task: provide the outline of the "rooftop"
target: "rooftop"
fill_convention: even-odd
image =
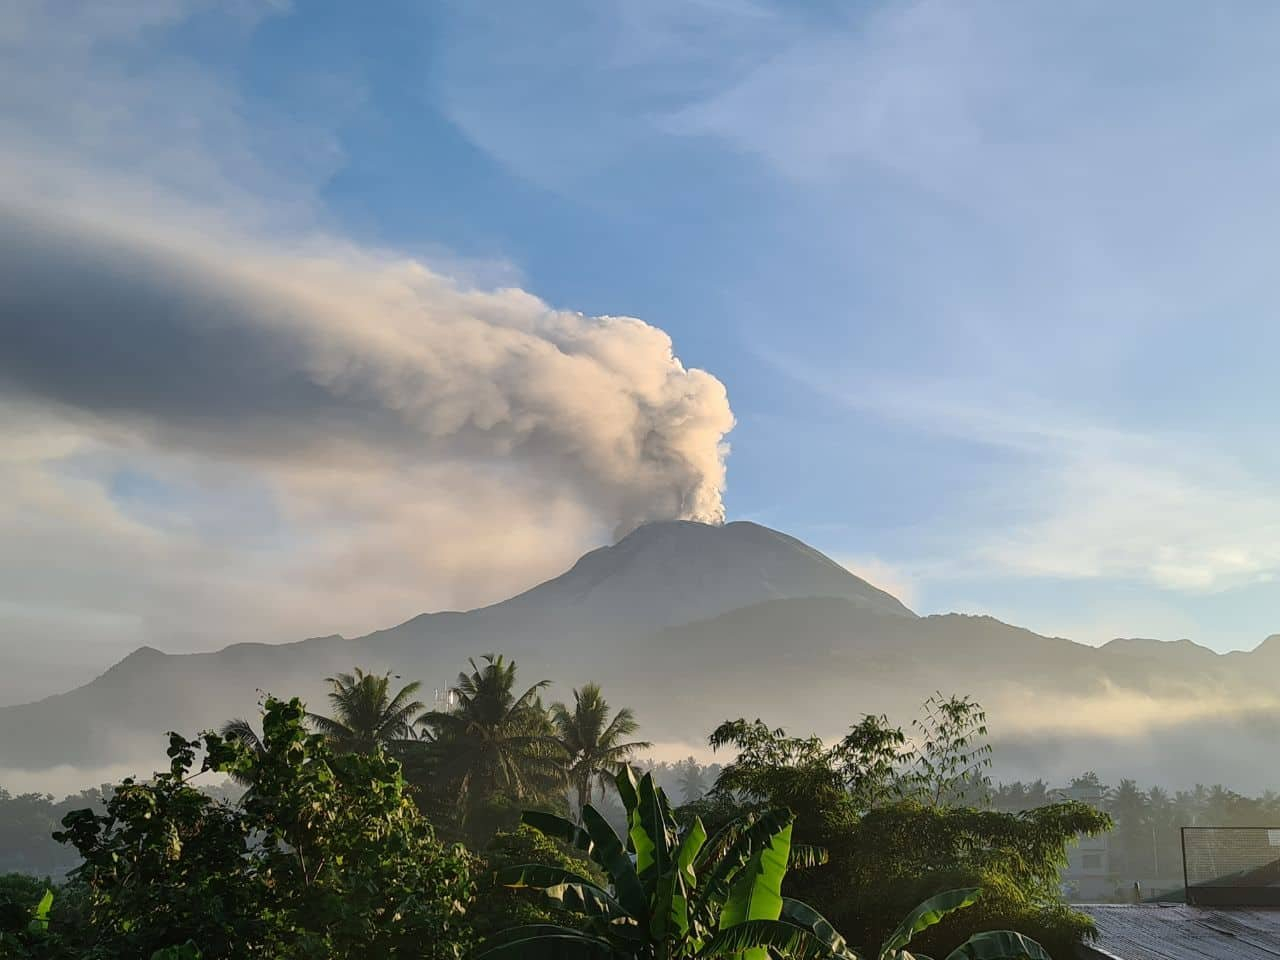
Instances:
[[[1095,919],[1099,935],[1098,940],[1082,951],[1082,956],[1094,960],[1277,960],[1280,956],[1280,909],[1268,908],[1213,909],[1177,904],[1084,904],[1075,907]]]

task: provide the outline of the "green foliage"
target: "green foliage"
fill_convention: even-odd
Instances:
[[[987,751],[980,739],[985,735],[981,709],[965,698],[934,698],[917,726],[916,747],[906,750],[907,737],[881,717],[867,716],[840,742],[828,748],[817,738],[797,738],[759,722],[733,721],[721,725],[710,737],[711,745],[737,748],[738,756],[725,766],[711,794],[681,811],[683,820],[698,814],[712,830],[744,812],[782,804],[796,812],[793,843],[827,850],[825,864],[790,874],[783,893],[814,905],[852,941],[865,949],[882,942],[905,912],[915,904],[948,889],[983,887],[982,902],[922,933],[924,948],[946,952],[976,933],[995,928],[1018,928],[1062,955],[1072,955],[1078,942],[1092,933],[1091,921],[1060,903],[1057,888],[1068,845],[1081,833],[1096,834],[1111,825],[1106,816],[1083,804],[1059,804],[1024,813],[993,812],[959,805],[983,797]]]
[[[995,928],[1015,928],[1038,939],[1057,955],[1072,955],[1076,945],[1093,931],[1089,919],[1058,902],[1058,873],[1065,861],[1067,845],[1080,833],[1095,833],[1107,828],[1107,817],[1084,804],[1064,803],[1018,814],[962,808],[933,807],[914,801],[904,801],[867,812],[850,826],[820,835],[830,844],[829,864],[795,876],[794,892],[818,906],[853,942],[865,945],[880,942],[907,907],[944,889],[980,886],[985,892],[979,904],[925,934],[924,948],[931,952],[954,948],[974,933]]]
[[[583,825],[534,811],[527,816],[528,823],[553,838],[583,850],[609,878],[608,888],[578,871],[531,862],[501,870],[498,877],[511,887],[540,889],[546,898],[573,916],[518,925],[488,938],[481,957],[490,960],[520,958],[729,958],[768,960],[772,957],[860,959],[834,927],[812,906],[781,894],[791,857],[794,815],[781,809],[746,815],[709,836],[696,816],[681,831],[664,796],[648,774],[637,783],[628,768],[617,779],[618,792],[626,806],[629,841],[627,845],[591,806],[584,809]],[[881,960],[912,960],[906,948],[918,935],[978,901],[978,888],[945,891],[918,905],[888,934],[876,955]],[[947,960],[1049,960],[1042,946],[1012,929],[977,933],[955,950]]]
[[[373,674],[356,667],[352,674],[342,673],[326,679],[332,688],[328,695],[334,716],[308,714],[308,720],[328,741],[336,752],[373,753],[380,749],[403,745],[411,736],[414,724],[426,705],[413,697],[422,685],[416,681],[407,684],[393,694],[391,690],[392,674]]]
[[[691,756],[678,765],[678,788],[683,802],[687,804],[698,801],[707,793],[711,784],[707,779],[702,766],[696,760]]]
[[[921,958],[917,945],[949,960],[1048,960],[1037,939],[1068,956],[1090,927],[1054,896],[1067,841],[1109,825],[1106,816],[1083,804],[1059,804],[1011,814],[962,806],[984,798],[989,750],[981,707],[966,698],[931,698],[910,739],[883,716],[865,716],[834,746],[740,719],[720,725],[710,742],[738,750],[707,794],[705,769],[693,761],[656,767],[638,781],[623,761],[641,746],[630,710],[612,712],[593,684],[575,691],[574,706],[543,707],[538,683],[517,695],[515,663],[490,655],[458,677],[451,709],[423,715],[424,737],[414,737],[415,683],[392,693],[389,676],[356,672],[332,678],[334,718],[310,718],[323,732],[310,733],[301,703],[266,700],[261,730],[242,720],[193,741],[170,735],[170,769],[145,783],[132,780],[79,799],[98,806],[66,813],[60,838],[85,858],[69,884],[0,877],[0,956],[17,960],[219,960],[229,958],[463,957],[479,936],[487,956],[501,957],[733,957],[737,959],[857,957],[849,943],[881,946],[864,954],[886,960]],[[1109,801],[1123,824],[1150,825],[1156,807],[1174,800],[1125,781]],[[22,828],[46,822],[52,798],[0,793],[0,805],[40,814]],[[439,842],[424,809],[476,843],[481,857]],[[193,779],[206,770],[225,774],[245,786],[243,796],[197,788]],[[1041,784],[999,791],[1003,801],[1048,796]],[[660,774],[690,802],[676,814],[658,782]],[[1243,808],[1243,797],[1203,790],[1206,802]],[[566,820],[568,785],[578,792],[581,822]],[[589,802],[596,783],[618,830]],[[417,793],[406,784],[401,762],[413,772]],[[609,793],[601,778],[619,768]]]
[[[976,934],[948,955],[946,960],[1051,960],[1050,954],[1037,942],[1021,933],[1005,930],[998,930]],[[919,960],[925,960],[918,953]]]
[[[13,871],[42,876],[63,877],[78,864],[74,852],[53,841],[52,836],[64,815],[74,809],[91,806],[101,809],[105,804],[105,797],[111,788],[105,787],[100,790],[87,790],[59,801],[48,795],[36,793],[14,794],[0,787],[0,872]]]
[[[970,906],[977,902],[980,892],[980,887],[947,891],[932,897],[915,907],[888,936],[881,947],[880,956],[894,956],[905,947],[916,935],[940,922],[948,915]]]
[[[52,881],[21,873],[0,874],[0,904],[12,905],[23,912],[31,911],[51,887]]]
[[[508,957],[741,957],[745,960],[766,960],[771,955],[787,957],[828,957],[842,942],[817,912],[807,907],[784,916],[781,889],[790,853],[792,814],[783,810],[747,815],[710,838],[699,819],[680,830],[666,797],[647,773],[638,783],[628,767],[615,779],[626,811],[627,837],[625,842],[593,807],[584,807],[582,826],[547,814],[530,813],[526,821],[549,836],[580,848],[609,879],[609,890],[578,872],[531,863],[505,869],[499,876],[509,886],[538,888],[551,901],[578,915],[574,923],[524,925],[490,938],[482,956],[497,960]]]
[[[450,710],[427,712],[422,719],[424,738],[414,749],[409,760],[411,774],[422,793],[423,805],[435,819],[451,821],[456,831],[474,846],[482,846],[495,830],[514,826],[518,817],[509,815],[518,803],[564,808],[563,792],[566,785],[566,753],[555,735],[555,728],[538,694],[549,682],[540,680],[518,695],[515,691],[517,664],[491,654],[482,658],[483,667],[470,660],[471,671],[460,673],[451,693],[454,703]]]
[[[636,752],[652,745],[646,741],[626,741],[639,727],[630,708],[619,709],[610,720],[609,706],[597,684],[589,683],[573,691],[574,703],[572,710],[562,703],[552,704],[551,715],[559,745],[567,758],[567,778],[577,795],[577,808],[581,811],[592,799],[593,785],[598,783],[602,793]]]
[[[190,941],[180,945],[163,948],[152,953],[150,960],[202,960],[203,954],[196,944]]]
[[[301,703],[266,700],[261,751],[210,732],[197,742],[170,735],[170,769],[147,784],[126,780],[114,794],[104,815],[86,810],[67,816],[61,838],[75,846],[86,861],[77,874],[89,888],[94,957],[135,958],[197,944],[203,958],[250,958],[459,957],[470,942],[464,910],[474,894],[469,854],[443,848],[408,796],[398,763],[382,754],[335,754],[321,736],[307,732]],[[239,808],[216,802],[190,785],[197,749],[205,750],[204,769],[236,774],[250,787]]]
[[[1122,778],[1115,787],[1106,784],[1091,770],[1072,779],[1069,787],[1089,802],[1110,814],[1114,822],[1109,848],[1109,862],[1116,898],[1128,902],[1134,881],[1141,880],[1148,896],[1175,891],[1181,896],[1183,881],[1180,827],[1201,825],[1267,828],[1280,821],[1280,796],[1270,791],[1250,798],[1220,785],[1197,785],[1191,789],[1173,792],[1154,785],[1144,790],[1136,781]],[[1043,780],[1030,783],[1015,782],[999,785],[992,800],[996,809],[1017,812],[1051,803],[1051,792]]]
[[[11,875],[0,879],[4,882],[0,889],[0,956],[17,960],[69,960],[76,955],[56,930],[52,929],[53,890],[29,878],[18,878]]]
[[[843,784],[854,806],[860,810],[867,810],[895,799],[899,791],[898,770],[911,755],[904,732],[890,724],[886,716],[868,714],[852,727],[833,752],[831,759],[842,776]]]
[[[918,935],[978,902],[983,892],[981,888],[963,888],[945,891],[932,897],[915,907],[898,925],[882,944],[877,955],[879,960],[929,960],[925,955],[913,950],[909,952],[906,948]],[[1049,960],[1049,955],[1039,943],[1023,934],[1010,930],[989,930],[975,934],[946,956],[948,960]]]
[[[582,876],[601,886],[608,881],[593,863],[572,854],[572,846],[555,840],[529,825],[521,823],[514,830],[498,832],[483,851],[484,869],[477,871],[478,885],[476,906],[471,915],[473,929],[477,938],[486,939],[512,926],[542,923],[562,924],[574,922],[576,915],[562,904],[548,898],[534,899],[498,882],[498,876],[505,870],[525,865],[552,867]]]
[[[1201,825],[1263,828],[1274,825],[1280,817],[1280,796],[1270,792],[1254,797],[1247,797],[1219,785],[1197,785],[1193,788],[1172,793],[1157,786],[1144,791],[1133,779],[1122,779],[1117,786],[1105,785],[1095,773],[1089,772],[1074,779],[1072,785],[1111,815],[1116,823],[1110,845],[1110,869],[1119,895],[1127,900],[1135,880],[1154,886],[1149,892],[1176,890],[1180,893],[1183,882],[1180,827]]]
[[[901,795],[935,806],[989,802],[990,785],[986,772],[991,764],[991,746],[984,741],[988,733],[985,711],[971,697],[944,697],[939,693],[924,700],[922,717],[913,721],[916,745],[904,756],[910,765],[901,778]]]
[[[936,806],[986,802],[990,784],[985,773],[991,762],[991,748],[986,742],[986,716],[980,705],[968,697],[943,697],[937,693],[922,704],[922,716],[914,721],[912,739],[881,715],[866,715],[837,743],[829,748],[819,737],[794,738],[779,728],[771,729],[761,721],[725,721],[708,738],[713,750],[731,746],[739,755],[724,768],[716,784],[717,791],[750,800],[784,803],[803,813],[795,804],[805,803],[822,807],[845,806],[856,813],[907,798]]]
[[[827,748],[818,737],[799,738],[789,736],[781,728],[770,728],[759,720],[750,722],[741,719],[722,723],[708,738],[713,749],[731,748],[737,751],[737,757],[723,768],[710,795],[698,806],[713,818],[707,822],[715,826],[747,809],[765,805],[784,806],[792,810],[802,824],[828,820],[851,824],[856,817],[858,808],[849,790],[846,775],[846,759],[837,748]]]

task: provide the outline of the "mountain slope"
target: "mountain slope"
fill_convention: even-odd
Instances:
[[[517,646],[503,649],[554,649],[572,638],[584,639],[602,631],[614,638],[647,634],[662,628],[703,619],[750,604],[774,599],[827,596],[843,598],[861,609],[908,618],[916,616],[897,599],[860,578],[795,538],[753,523],[736,521],[719,527],[687,520],[643,525],[616,544],[591,551],[578,560],[570,570],[511,599],[467,613],[426,614],[368,637],[377,649],[400,655],[424,643],[443,648],[479,643],[485,651],[498,639]]]
[[[658,615],[672,623],[690,622],[749,604],[772,599],[818,596],[844,598],[857,607],[888,615],[915,616],[898,599],[857,577],[821,553],[790,536],[750,522],[736,522],[715,526],[686,521],[644,525],[613,546],[603,547],[586,554],[566,573],[493,608],[525,615],[538,610],[561,610],[570,604],[598,623],[635,624]]]
[[[165,730],[193,732],[254,711],[260,689],[323,704],[324,677],[357,665],[422,680],[427,692],[447,686],[469,657],[493,650],[518,659],[523,680],[555,679],[554,697],[590,680],[601,682],[613,703],[633,706],[649,740],[696,745],[723,718],[758,716],[796,731],[837,737],[864,713],[886,713],[898,723],[910,720],[922,699],[935,691],[975,695],[986,706],[1002,754],[1031,776],[1070,775],[1089,768],[1133,777],[1183,759],[1187,761],[1159,778],[1178,785],[1218,779],[1243,789],[1259,779],[1257,759],[1280,734],[1280,702],[1273,688],[1280,662],[1280,636],[1251,653],[1220,655],[1193,644],[1128,639],[1097,648],[1039,635],[984,616],[921,616],[795,539],[753,524],[666,523],[641,528],[617,544],[588,553],[566,573],[504,602],[476,610],[421,615],[399,626],[352,640],[334,636],[281,645],[240,644],[212,653],[174,656],[144,647],[80,689],[32,704],[0,709],[0,769],[135,762],[143,773],[162,758]]]
[[[594,662],[607,671],[607,653],[662,628],[720,614],[745,605],[782,598],[827,596],[841,598],[857,609],[910,620],[915,615],[896,600],[794,538],[755,524],[741,522],[718,526],[678,521],[642,526],[616,544],[590,552],[565,573],[507,601],[473,611],[424,614],[398,626],[354,640],[328,637],[281,645],[239,644],[208,654],[168,655],[143,647],[84,687],[34,703],[0,708],[0,768],[112,762],[137,753],[136,741],[172,729],[193,731],[254,710],[259,690],[300,695],[322,703],[324,677],[357,664],[422,679],[428,689],[447,685],[469,657],[496,650],[518,657],[527,670],[582,683],[568,665]]]

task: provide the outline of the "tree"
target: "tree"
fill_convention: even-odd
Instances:
[[[410,737],[415,720],[425,708],[425,704],[412,698],[422,684],[416,681],[407,684],[392,696],[391,691],[392,675],[367,673],[357,666],[352,674],[342,673],[327,679],[332,688],[328,696],[334,713],[332,717],[309,713],[307,718],[338,752],[372,753],[381,747],[400,745]]]
[[[1095,771],[1087,771],[1071,779],[1069,786],[1071,789],[1080,790],[1090,790],[1097,791],[1100,795],[1105,792],[1106,788]]]
[[[1107,794],[1107,809],[1116,823],[1112,847],[1112,871],[1129,887],[1138,877],[1154,876],[1155,841],[1150,814],[1149,799],[1133,779],[1122,779],[1118,787]]]
[[[692,803],[702,798],[706,793],[710,786],[704,774],[702,766],[691,756],[679,765],[679,778],[678,783],[682,799],[685,804]]]
[[[907,799],[866,812],[846,830],[832,835],[829,864],[797,875],[795,892],[822,910],[853,942],[867,946],[881,941],[907,907],[944,889],[980,886],[985,892],[979,904],[929,931],[920,949],[931,955],[944,954],[976,932],[997,927],[1020,929],[1043,943],[1056,956],[1073,956],[1079,942],[1093,933],[1089,919],[1060,903],[1059,876],[1067,861],[1066,850],[1080,834],[1093,835],[1110,828],[1110,817],[1083,803],[1065,802],[1015,814],[955,806],[939,807]]]
[[[803,738],[790,736],[781,728],[771,728],[758,719],[752,722],[740,719],[721,723],[707,739],[714,751],[727,747],[737,751],[735,758],[722,769],[713,789],[718,798],[735,799],[751,804],[764,803],[788,807],[801,816],[837,806],[847,807],[852,813],[853,805],[847,789],[845,763],[835,750],[827,748],[818,736]]]
[[[573,691],[574,703],[572,711],[559,701],[551,706],[551,714],[560,746],[568,758],[568,780],[576,791],[578,810],[583,809],[592,799],[593,785],[598,782],[602,793],[624,765],[637,751],[649,748],[651,744],[646,741],[623,742],[625,738],[635,733],[639,727],[630,708],[621,708],[609,719],[609,706],[596,683],[589,683]]]
[[[916,744],[910,746],[906,734],[883,715],[864,715],[835,746],[827,747],[819,737],[788,737],[782,729],[770,729],[758,719],[751,724],[741,719],[722,723],[708,738],[713,750],[728,746],[737,749],[738,757],[725,768],[717,782],[718,788],[758,799],[767,796],[789,804],[787,790],[812,799],[824,795],[824,805],[848,803],[859,812],[909,796],[935,806],[988,801],[989,782],[984,772],[990,764],[991,747],[982,740],[986,735],[985,714],[979,704],[968,697],[943,697],[937,693],[922,704],[923,716],[913,722]]]
[[[558,958],[737,958],[765,960],[770,957],[859,959],[833,927],[813,907],[782,895],[783,881],[791,860],[812,861],[812,853],[794,850],[790,839],[795,816],[779,808],[743,817],[710,836],[697,817],[681,832],[665,796],[648,773],[638,783],[628,768],[615,781],[627,809],[628,827],[626,844],[591,806],[584,807],[582,827],[561,818],[533,812],[524,815],[527,823],[584,851],[608,875],[610,889],[565,869],[529,864],[504,870],[498,878],[513,887],[531,887],[581,915],[577,925],[538,924],[515,927],[490,940],[481,958]],[[886,939],[877,955],[882,960],[911,960],[905,948],[916,934],[977,900],[977,889],[946,892],[917,907]],[[993,960],[1049,960],[1038,944],[1010,930],[979,934],[952,954],[948,960],[984,957]]]
[[[126,780],[114,791],[104,815],[81,809],[66,816],[60,839],[75,846],[85,861],[75,875],[89,888],[91,956],[105,960],[145,957],[172,947],[176,958],[189,940],[206,960],[267,956],[284,960],[425,957],[440,960],[462,956],[470,940],[464,912],[474,893],[471,856],[440,844],[408,795],[398,762],[381,752],[337,754],[322,736],[308,732],[301,702],[266,699],[260,752],[254,752],[237,740],[207,732],[199,741],[170,735],[170,769],[146,783]],[[205,770],[236,775],[250,786],[241,804],[219,803],[193,787],[191,780]]]
[[[883,941],[900,916],[915,903],[950,888],[981,886],[986,893],[979,905],[927,932],[925,948],[945,954],[971,935],[996,925],[1025,930],[1066,956],[1092,928],[1088,918],[1060,904],[1056,882],[1068,848],[1079,832],[1095,833],[1110,826],[1108,817],[1082,804],[1057,805],[1023,816],[961,806],[959,794],[979,795],[973,784],[985,778],[980,761],[987,751],[963,761],[982,747],[957,748],[969,725],[949,722],[951,732],[923,738],[914,755],[904,755],[905,738],[881,717],[864,717],[842,742],[827,747],[818,737],[795,737],[761,722],[729,721],[710,735],[712,747],[733,746],[738,756],[724,767],[710,795],[680,812],[700,815],[712,829],[745,812],[783,805],[795,811],[794,840],[828,850],[827,863],[788,876],[788,895],[805,900],[831,919],[851,941],[866,949]],[[916,757],[923,754],[930,764],[922,769]]]
[[[923,716],[913,721],[917,745],[905,755],[911,765],[902,778],[903,794],[937,807],[952,805],[986,805],[990,799],[990,781],[985,772],[991,765],[991,746],[984,741],[988,733],[985,711],[972,698],[952,696],[944,698],[938,693],[923,701]]]
[[[30,882],[39,888],[39,893],[20,887],[24,886],[10,877],[5,885],[6,889],[0,889],[0,956],[17,960],[52,960],[72,956],[56,933],[50,932],[50,914],[54,899],[53,891],[34,880]]]
[[[261,738],[249,720],[237,717],[224,724],[220,729],[219,733],[225,740],[238,742],[252,753],[260,756],[264,749]],[[248,786],[239,773],[233,773],[230,778],[241,786]]]
[[[31,793],[15,795],[0,787],[0,871],[17,871],[45,876],[62,876],[76,865],[74,855],[51,839],[62,815],[70,808],[66,803],[56,803],[51,795]],[[86,797],[81,804],[97,802],[97,798]]]
[[[970,907],[978,901],[983,892],[981,888],[960,888],[935,895],[917,906],[899,923],[882,943],[877,954],[878,960],[929,960],[917,951],[908,952],[905,948],[918,934],[941,922],[949,916]],[[1013,930],[989,930],[975,934],[947,955],[946,960],[1051,960],[1049,955],[1037,941]]]
[[[867,810],[894,799],[898,790],[899,767],[911,757],[904,731],[890,724],[886,716],[865,715],[859,723],[853,725],[833,752],[832,757],[843,776],[846,788],[855,805],[861,810]]]
[[[992,796],[992,804],[994,808],[1006,812],[1018,812],[1032,809],[1050,803],[1048,784],[1041,778],[1029,783],[1018,781],[999,784]]]
[[[791,852],[792,814],[781,809],[742,819],[710,838],[698,818],[681,832],[664,793],[655,787],[651,773],[638,781],[627,767],[614,781],[627,811],[627,841],[623,840],[590,804],[582,808],[582,826],[556,816],[526,811],[525,823],[584,852],[607,875],[612,891],[570,871],[530,864],[510,868],[499,875],[500,881],[515,888],[532,887],[581,915],[580,928],[543,924],[513,928],[488,942],[483,958],[664,957],[764,956],[768,946],[780,955],[827,955],[845,945],[833,931],[814,932],[802,923],[783,919],[782,881]],[[814,928],[822,919],[810,911]]]
[[[576,917],[572,910],[550,898],[532,898],[499,882],[498,878],[504,870],[530,864],[563,869],[603,886],[608,879],[579,851],[522,823],[513,830],[497,832],[481,853],[487,867],[479,881],[475,906],[468,915],[477,937],[488,938],[513,926],[542,923],[573,923]]]
[[[442,790],[462,831],[474,842],[486,834],[485,810],[508,801],[526,801],[551,798],[565,786],[565,755],[538,693],[550,683],[543,679],[516,695],[517,663],[489,653],[482,658],[483,666],[470,659],[471,673],[461,672],[453,688],[454,704],[451,710],[427,712],[422,718],[424,737],[421,747],[423,762],[420,772],[424,789],[439,796]]]

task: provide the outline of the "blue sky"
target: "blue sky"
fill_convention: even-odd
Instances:
[[[438,245],[460,256],[508,262],[538,295],[581,310],[641,315],[671,332],[681,356],[725,381],[737,417],[727,495],[728,512],[799,533],[838,555],[895,568],[923,610],[978,609],[1096,641],[1114,634],[1188,635],[1218,647],[1250,646],[1278,627],[1266,562],[1240,575],[1203,554],[1249,551],[1274,512],[1217,515],[1218,498],[1270,497],[1275,299],[1266,250],[1274,239],[1276,141],[1265,120],[1277,103],[1275,10],[1270,5],[1096,4],[891,3],[581,5],[432,5],[433,15],[338,27],[330,12],[302,11],[307,49],[363,80],[365,101],[339,133],[347,162],[321,192],[345,227],[382,242]],[[1098,470],[1079,495],[1112,485],[1127,502],[1091,505],[1134,513],[1086,558],[1061,557],[1038,576],[1019,575],[1017,552],[985,569],[964,569],[975,546],[1094,514],[1054,472]],[[1203,536],[1160,531],[1172,503],[1142,523],[1146,482],[1205,515]],[[298,56],[292,17],[265,29],[251,57]],[[1047,434],[1027,449],[984,421],[1008,413],[1022,430]],[[1156,573],[1162,548],[1187,551],[1187,575]],[[1122,542],[1131,523],[1142,543]],[[1096,445],[1081,435],[1114,432]]]
[[[813,4],[709,2],[188,4],[174,0],[123,13],[16,14],[7,26],[28,71],[6,94],[7,129],[50,169],[51,194],[108,182],[236,217],[238,230],[266,245],[321,234],[355,249],[412,257],[462,286],[520,288],[565,311],[640,318],[671,335],[678,358],[723,382],[733,411],[725,511],[797,534],[902,597],[919,612],[980,611],[1045,632],[1097,643],[1115,636],[1189,637],[1220,650],[1251,647],[1279,627],[1280,535],[1274,361],[1280,335],[1272,258],[1280,232],[1280,143],[1271,120],[1280,101],[1280,11],[1273,4],[924,2]],[[129,517],[181,516],[190,536],[236,555],[233,516],[252,516],[254,557],[308,540],[261,483],[242,474],[209,488],[212,466],[187,480],[99,445],[61,460],[60,477],[91,463],[110,507]],[[346,630],[371,629],[413,612],[410,588],[393,602],[336,618]],[[111,654],[160,628],[122,628]],[[544,572],[531,561],[514,567],[511,583]],[[303,629],[306,617],[283,617],[278,629]],[[423,606],[452,597],[423,588]]]

